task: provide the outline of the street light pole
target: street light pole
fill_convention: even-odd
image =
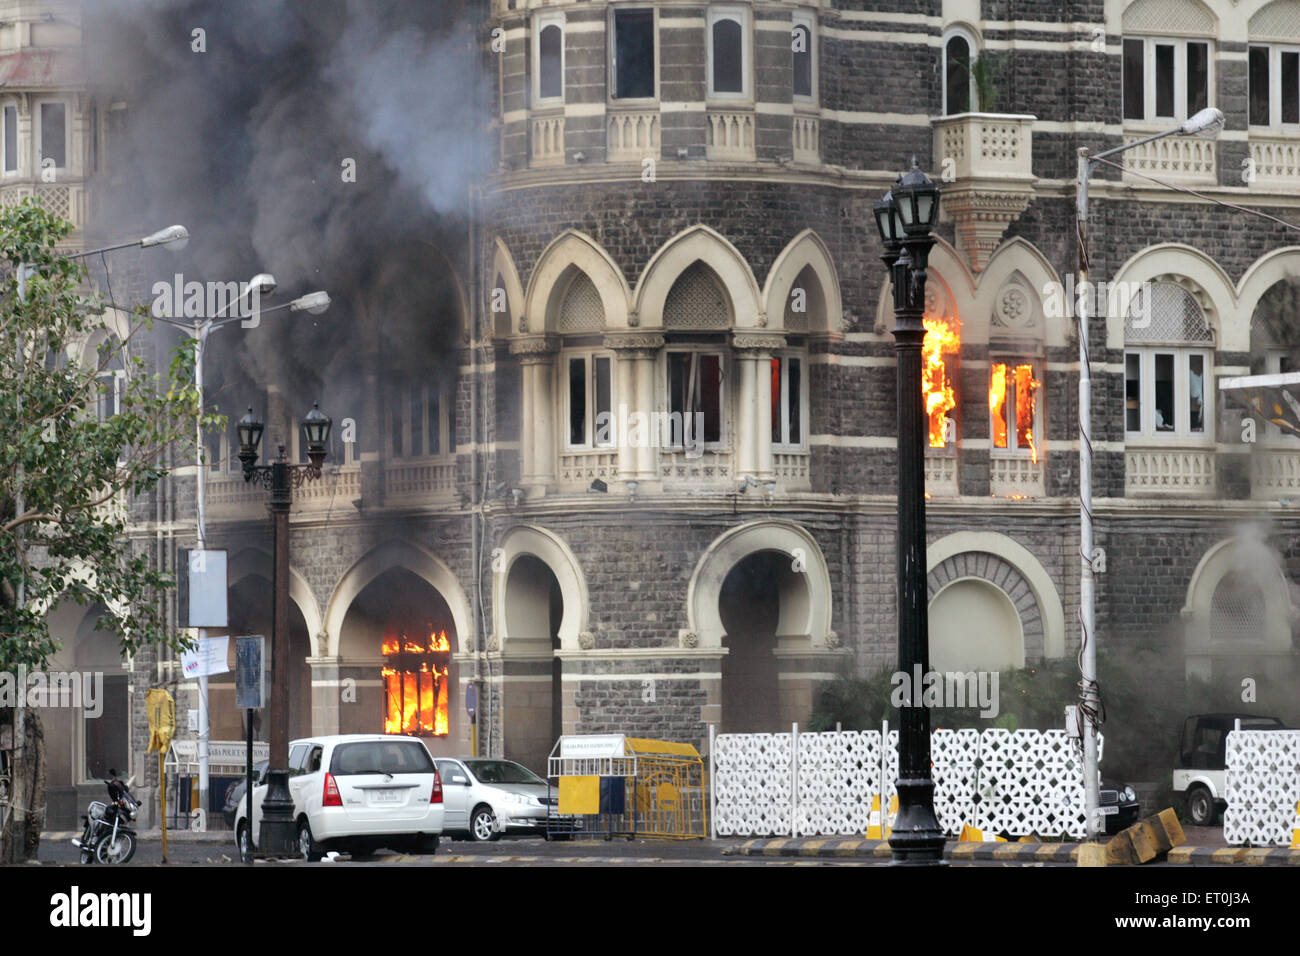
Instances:
[[[913,161],[912,167],[874,209],[886,251],[883,258],[891,271],[894,291],[898,446],[897,535],[898,667],[911,689],[900,709],[898,811],[889,841],[895,865],[942,866],[944,835],[934,811],[934,791],[930,755],[930,719],[922,697],[922,682],[913,676],[929,670],[928,647],[924,457],[927,431],[922,389],[922,345],[926,333],[923,322],[928,255],[936,240],[929,233],[938,211],[939,191]]]
[[[269,508],[273,521],[273,611],[272,634],[272,688],[269,719],[268,789],[263,802],[262,827],[257,844],[264,856],[284,858],[293,855],[295,844],[293,801],[288,788],[288,734],[289,662],[288,603],[290,558],[289,515],[293,488],[320,477],[332,421],[314,406],[301,422],[307,438],[309,464],[289,464],[283,443],[279,444],[278,456],[269,467],[255,465],[264,425],[253,417],[252,408],[238,424],[241,460],[245,482],[256,482],[271,489]]]
[[[1080,586],[1079,719],[1084,751],[1085,823],[1088,841],[1095,840],[1104,827],[1100,813],[1100,784],[1098,760],[1098,735],[1103,713],[1096,671],[1095,572],[1099,556],[1094,551],[1092,500],[1091,383],[1089,334],[1089,309],[1091,294],[1087,242],[1088,190],[1090,175],[1099,161],[1129,149],[1173,135],[1194,135],[1213,139],[1224,126],[1224,116],[1217,108],[1208,108],[1200,111],[1181,125],[1102,152],[1093,157],[1087,148],[1078,149],[1076,204],[1077,234],[1077,291],[1075,309],[1079,350],[1079,406]]]

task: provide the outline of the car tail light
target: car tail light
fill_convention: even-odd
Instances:
[[[443,804],[443,789],[439,773],[435,769],[430,804]]]
[[[327,773],[324,782],[324,788],[322,804],[323,807],[341,807],[342,804],[340,792],[334,779],[332,774]]]

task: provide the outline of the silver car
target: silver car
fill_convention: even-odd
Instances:
[[[437,758],[436,763],[443,785],[444,817],[443,832],[456,838],[468,838],[478,841],[497,840],[503,832],[545,834],[548,816],[558,798],[553,793],[548,796],[548,783],[523,766],[512,761],[490,758]]]

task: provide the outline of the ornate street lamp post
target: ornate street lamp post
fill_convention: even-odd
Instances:
[[[268,788],[263,804],[262,823],[257,845],[264,856],[283,858],[293,856],[297,837],[294,831],[293,802],[288,787],[288,665],[290,657],[288,615],[290,545],[288,521],[293,488],[320,477],[332,421],[314,406],[301,422],[307,439],[309,464],[289,464],[281,442],[277,459],[267,466],[256,466],[264,425],[253,416],[251,407],[237,425],[240,447],[239,456],[246,482],[256,482],[271,489],[269,509],[273,519],[273,577],[272,686],[269,720],[270,726]]]
[[[885,251],[883,260],[890,269],[894,292],[897,387],[898,514],[897,539],[898,669],[908,676],[911,693],[900,709],[898,811],[890,840],[895,865],[941,865],[945,839],[934,812],[934,790],[930,760],[930,717],[922,702],[922,688],[914,676],[929,669],[927,611],[924,451],[928,432],[922,393],[922,345],[926,333],[923,323],[928,254],[935,241],[930,232],[939,211],[939,188],[920,170],[914,157],[911,168],[873,208]]]

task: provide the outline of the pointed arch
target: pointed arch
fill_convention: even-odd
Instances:
[[[565,540],[547,529],[533,525],[521,525],[510,529],[501,540],[499,556],[501,571],[493,575],[493,620],[502,653],[510,653],[509,615],[505,613],[511,568],[520,557],[530,555],[545,564],[556,577],[563,600],[563,609],[558,632],[561,650],[576,650],[580,648],[580,634],[586,630],[590,604],[585,576],[577,559]]]
[[[936,242],[931,250],[928,262],[928,283],[933,283],[933,290],[927,285],[927,298],[936,295],[941,302],[946,301],[946,308],[941,310],[945,313],[951,311],[963,328],[967,318],[974,306],[974,299],[978,283],[975,277],[955,248],[941,237],[936,237]],[[874,331],[878,334],[887,335],[894,326],[894,307],[892,281],[885,281],[882,285],[877,307]]]
[[[729,297],[736,327],[749,328],[761,327],[766,321],[761,292],[748,264],[736,248],[720,234],[704,225],[696,225],[685,230],[667,241],[649,261],[638,282],[634,295],[634,309],[642,328],[662,328],[664,303],[677,278],[697,260],[702,261],[715,273]]]
[[[1043,298],[1049,288],[1061,286],[1059,275],[1044,254],[1032,243],[1023,237],[1017,236],[1001,244],[991,257],[979,277],[971,321],[980,324],[983,338],[969,325],[964,325],[964,335],[971,329],[971,341],[988,341],[995,309],[999,307],[999,297],[1006,286],[1014,282],[1025,286],[1034,299],[1036,328],[1028,332],[1048,346],[1063,347],[1069,345],[1070,323],[1067,316],[1046,316],[1043,309]]]
[[[249,577],[259,577],[270,583],[275,579],[272,556],[261,549],[249,547],[237,552],[229,559],[227,567],[227,589],[232,588],[240,581]],[[314,648],[321,632],[322,619],[319,604],[306,578],[297,569],[290,567],[290,598],[298,607],[303,617]]]
[[[337,583],[327,603],[323,626],[325,647],[322,656],[337,656],[343,622],[354,600],[368,584],[384,572],[393,568],[402,568],[423,579],[439,593],[451,611],[460,653],[472,652],[475,647],[472,616],[468,599],[456,576],[441,559],[419,545],[399,539],[378,545],[353,564]]]
[[[772,328],[783,328],[786,308],[795,281],[805,268],[811,268],[820,284],[824,309],[821,326],[808,331],[837,334],[842,330],[843,309],[839,281],[828,247],[813,229],[805,229],[787,244],[771,266],[762,293],[762,302]]]
[[[518,330],[519,319],[524,314],[525,296],[514,258],[505,242],[499,236],[494,239],[492,271],[493,290],[489,290],[488,303],[489,313],[495,317],[492,325],[494,336],[504,336]],[[505,322],[497,323],[497,313],[492,312],[497,276],[502,281],[506,302]]]
[[[1197,293],[1211,328],[1216,330],[1216,348],[1228,351],[1249,351],[1249,316],[1239,320],[1235,315],[1237,298],[1234,286],[1218,262],[1200,250],[1188,245],[1176,243],[1162,243],[1145,248],[1126,261],[1109,281],[1113,284],[1128,283],[1135,289],[1145,282],[1152,282],[1162,277],[1177,277],[1178,283]],[[1119,309],[1111,309],[1107,318],[1106,348],[1119,350],[1124,347],[1126,315]]]
[[[516,331],[526,331],[531,334],[554,331],[547,326],[548,318],[552,312],[553,298],[567,289],[566,273],[574,267],[583,271],[596,287],[602,303],[606,328],[627,328],[628,322],[630,291],[621,271],[606,250],[587,234],[570,229],[554,239],[542,253],[531,274],[525,296],[524,316],[527,330],[516,327]]]
[[[1249,326],[1262,297],[1277,282],[1286,279],[1300,277],[1300,246],[1290,246],[1274,250],[1256,260],[1246,271],[1237,285],[1237,315],[1246,325],[1245,333],[1249,342]]]

